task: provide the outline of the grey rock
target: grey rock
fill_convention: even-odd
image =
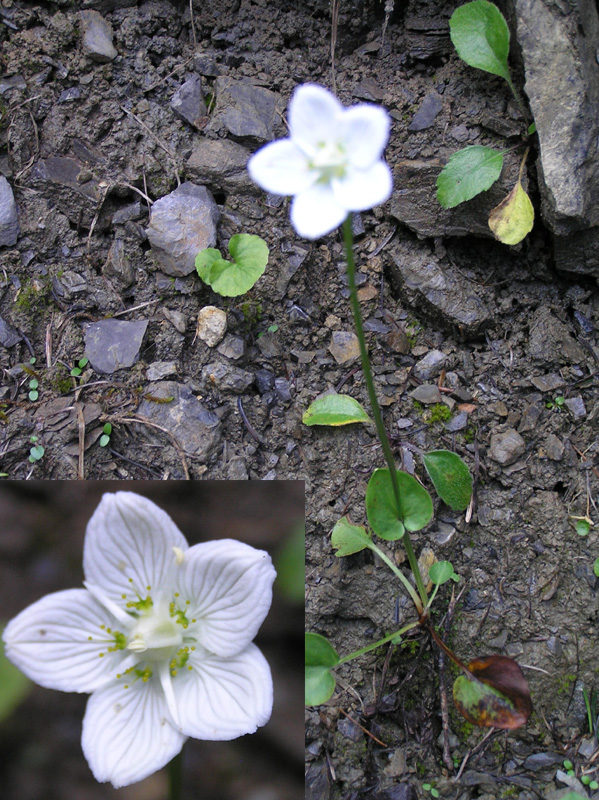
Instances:
[[[575,419],[583,419],[586,415],[586,410],[584,402],[581,396],[577,396],[575,397],[566,399],[564,404]]]
[[[436,181],[445,163],[437,158],[428,159],[400,160],[394,165],[394,177],[395,189],[387,207],[391,215],[421,236],[429,237],[444,236],[464,236],[472,234],[488,238],[494,238],[487,221],[490,211],[503,200],[513,186],[518,176],[519,160],[516,156],[506,154],[504,158],[504,168],[499,180],[487,191],[453,209],[443,209],[436,198]]]
[[[556,317],[552,313],[547,307],[541,306],[532,316],[529,326],[529,354],[536,360],[547,363],[579,363],[585,360],[586,352],[571,335],[570,328]]]
[[[162,311],[165,317],[175,328],[179,333],[184,334],[187,326],[187,320],[186,315],[178,311],[163,307]]]
[[[412,242],[408,245],[399,241],[390,252],[392,258],[391,277],[410,304],[418,308],[418,314],[424,312],[436,323],[456,331],[463,336],[476,336],[492,323],[492,315],[486,302],[493,303],[493,296],[481,287],[477,287],[465,279],[449,266],[440,265],[425,243]]]
[[[515,462],[526,451],[526,444],[524,440],[515,429],[509,429],[502,433],[492,435],[489,452],[489,457],[500,464],[506,466]]]
[[[19,227],[17,209],[12,189],[9,183],[5,177],[0,174],[0,247],[6,246],[11,247],[16,243],[19,235]]]
[[[61,212],[67,216],[71,223],[89,228],[96,214],[102,193],[99,183],[93,176],[88,179],[88,170],[83,164],[75,159],[64,157],[52,156],[35,163],[30,176],[31,187],[51,194],[53,202]],[[97,224],[96,229],[101,230],[103,225]]]
[[[264,369],[258,369],[255,374],[256,383],[259,393],[262,395],[272,390],[274,386],[275,375],[270,370]]]
[[[141,201],[135,201],[118,210],[113,214],[112,221],[114,225],[120,224],[124,224],[130,220],[137,219],[141,216]]]
[[[147,379],[151,381],[158,381],[170,376],[176,375],[178,370],[176,362],[172,361],[166,362],[155,362],[148,366],[146,373]]]
[[[284,402],[290,402],[291,398],[290,385],[288,380],[282,377],[279,377],[275,379],[274,385],[275,391],[280,400]]]
[[[442,102],[440,97],[435,91],[431,91],[426,95],[408,128],[411,131],[418,131],[430,128],[434,123],[436,117],[442,108]]]
[[[556,373],[551,373],[540,376],[532,376],[530,379],[531,383],[540,391],[545,392],[555,391],[555,390],[564,386],[565,385],[565,381],[562,376]]]
[[[135,273],[133,265],[127,255],[125,243],[122,238],[115,238],[109,250],[107,259],[102,269],[103,275],[108,278],[115,278],[125,287],[132,285],[135,278]]]
[[[196,332],[199,339],[203,341],[210,347],[215,347],[223,338],[226,332],[227,326],[227,316],[225,311],[213,306],[206,306],[199,310],[197,321]]]
[[[250,179],[246,168],[250,153],[243,145],[226,139],[209,139],[202,137],[194,142],[192,151],[186,163],[187,173],[192,180],[200,184],[206,183],[215,188],[229,192],[241,189],[250,189],[255,192],[257,187]]]
[[[232,360],[237,360],[243,357],[246,349],[245,342],[242,337],[227,333],[222,342],[216,348],[219,353],[225,357]]]
[[[463,411],[458,413],[446,422],[444,424],[445,429],[450,432],[456,432],[462,430],[468,426],[468,416],[467,412]]]
[[[229,461],[227,465],[227,480],[248,480],[249,476],[245,462],[241,456],[234,456]]]
[[[547,437],[545,441],[545,449],[548,458],[554,461],[561,461],[563,457],[565,449],[563,442],[555,434],[551,433]]]
[[[226,364],[219,362],[213,362],[205,366],[202,371],[202,380],[207,386],[217,388],[219,391],[240,394],[247,390],[254,381],[254,376],[251,372]]]
[[[441,403],[442,401],[442,396],[437,386],[433,384],[423,384],[409,392],[410,397],[411,397],[418,402],[427,405]]]
[[[413,366],[412,373],[421,380],[429,380],[439,375],[447,362],[447,356],[441,351],[435,349],[431,350]]]
[[[21,334],[17,330],[17,329],[1,317],[0,318],[0,345],[6,348],[10,348],[22,340]]]
[[[281,95],[257,85],[247,78],[237,80],[226,76],[217,77],[215,84],[216,109],[206,130],[217,131],[226,130],[234,136],[241,138],[250,138],[263,142],[272,140],[281,121],[281,116],[285,107],[285,102]]]
[[[84,329],[85,353],[94,369],[99,373],[110,374],[118,369],[130,367],[137,361],[143,338],[148,324],[148,320],[130,321],[107,319],[86,325]]]
[[[80,17],[83,36],[83,52],[92,60],[99,63],[106,63],[112,61],[118,54],[112,43],[113,35],[113,31],[110,23],[101,16],[101,14],[94,10],[85,10],[80,12]]]
[[[138,415],[146,418],[169,431],[177,440],[184,451],[202,461],[206,461],[219,444],[221,439],[221,424],[217,415],[208,409],[195,397],[187,386],[173,381],[165,381],[150,385],[149,391],[152,396],[165,399],[172,398],[171,402],[159,403],[149,400],[143,400],[137,410]],[[144,427],[145,433],[164,446],[164,436],[155,434],[149,429]]]
[[[258,337],[256,342],[261,354],[265,357],[270,359],[278,357],[281,353],[281,338],[276,331],[267,331]]]
[[[12,89],[27,90],[27,84],[24,78],[21,74],[17,74],[7,77],[0,78],[0,95],[3,95]]]
[[[332,338],[329,350],[339,365],[360,357],[359,343],[356,334],[350,331],[333,331]]]
[[[61,93],[57,99],[57,103],[66,103],[73,102],[81,98],[81,91],[79,87],[71,87]]]
[[[171,101],[171,108],[182,120],[199,129],[205,128],[205,122],[207,115],[207,107],[204,101],[204,97],[200,77],[195,75],[187,79],[181,86],[174,95]]]
[[[599,118],[597,111],[599,96],[596,53],[599,42],[599,20],[596,4],[591,0],[562,4],[547,0],[514,0],[517,20],[517,33],[525,71],[525,89],[535,121],[540,147],[538,160],[542,218],[555,235],[560,252],[559,267],[570,272],[584,272],[599,277],[599,262],[596,258],[599,246]],[[584,244],[580,238],[581,231],[585,231]]]
[[[212,195],[205,187],[186,182],[170,193],[153,204],[147,233],[152,249],[152,254],[160,266],[167,274],[180,277],[188,275],[195,271],[195,258],[200,250],[212,247],[216,244],[216,228],[219,218],[219,211]]]

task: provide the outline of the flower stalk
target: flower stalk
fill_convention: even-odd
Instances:
[[[355,262],[353,250],[353,239],[351,213],[346,218],[342,226],[347,266],[348,283],[355,328],[359,344],[362,369],[367,388],[372,413],[377,433],[389,471],[394,496],[399,516],[403,518],[401,493],[397,479],[395,462],[383,420],[376,393],[365,337],[355,278]],[[416,582],[421,604],[414,602],[420,615],[428,602],[428,596],[408,532],[405,531],[402,540],[405,551]]]

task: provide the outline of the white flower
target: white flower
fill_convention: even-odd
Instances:
[[[275,572],[268,554],[232,539],[189,545],[169,516],[150,501],[129,491],[104,495],[87,526],[83,564],[86,588],[61,591],[45,596],[19,614],[6,626],[3,637],[8,658],[33,680],[45,687],[64,691],[91,692],[83,722],[82,748],[97,781],[111,781],[116,788],[141,780],[163,766],[178,753],[187,737],[224,741],[252,732],[268,721],[272,708],[272,682],[269,666],[253,640],[270,607]]]
[[[266,145],[248,160],[248,169],[251,179],[267,192],[282,195],[294,195],[291,210],[291,221],[299,236],[315,239],[328,233],[340,225],[351,211],[365,210],[384,202],[391,195],[392,181],[390,170],[381,158],[389,137],[390,117],[382,108],[366,104],[344,108],[332,93],[320,86],[305,84],[297,88],[290,102],[288,116],[290,137]]]

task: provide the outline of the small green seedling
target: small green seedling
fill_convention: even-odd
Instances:
[[[39,383],[37,378],[31,378],[29,382],[29,389],[28,396],[30,401],[34,401],[38,400],[39,396],[38,387],[39,387]]]
[[[105,447],[109,444],[112,431],[112,427],[111,423],[105,423],[103,427],[103,432],[99,439],[99,443],[101,447]]]
[[[36,443],[38,442],[38,437],[34,435],[30,436],[30,441],[33,445],[30,449],[29,461],[32,463],[39,461],[43,456],[45,452],[45,448],[41,445]]]
[[[83,370],[87,365],[89,361],[88,357],[83,357],[78,361],[76,366],[71,369],[70,374],[71,376],[76,378],[81,376]]]
[[[509,51],[510,34],[506,21],[497,6],[487,0],[474,0],[457,8],[450,19],[450,35],[459,57],[470,66],[501,77],[506,81],[525,119],[527,115],[512,81],[507,60]],[[437,198],[442,207],[449,209],[469,200],[488,189],[499,179],[503,166],[503,153],[488,146],[472,145],[454,153],[440,174],[437,181]],[[534,210],[530,199],[522,187],[521,181],[528,152],[527,147],[520,166],[518,179],[514,187],[501,203],[492,210],[489,216],[489,226],[497,239],[503,243],[511,245],[519,243],[532,229],[534,221]],[[527,128],[526,139],[535,132],[534,123]]]
[[[278,325],[273,323],[268,327],[266,331],[263,331],[258,334],[257,338],[259,338],[267,334],[271,334],[276,332],[277,331],[279,327]]]
[[[546,409],[552,410],[558,413],[562,412],[565,401],[565,397],[561,396],[557,396],[552,400],[548,400],[545,405]]]
[[[269,251],[265,241],[258,236],[249,234],[236,234],[229,241],[229,252],[233,262],[223,259],[219,250],[210,248],[201,251],[196,257],[195,264],[199,277],[220,295],[230,297],[242,295],[251,289],[264,272],[268,261]]]
[[[33,367],[37,360],[34,356],[29,359],[29,365],[23,364],[21,366],[24,372],[26,372],[30,377],[28,385],[29,390],[28,395],[29,400],[33,402],[39,399],[39,394],[38,390],[39,386],[39,375]]]
[[[422,789],[427,792],[430,792],[431,797],[436,798],[440,797],[439,792],[439,791],[430,784],[429,783],[426,783],[422,784]]]

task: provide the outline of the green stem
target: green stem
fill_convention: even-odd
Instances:
[[[335,666],[338,666],[345,663],[366,653],[375,649],[396,637],[401,635],[407,631],[416,627],[420,624],[419,621],[415,621],[392,633],[382,638],[382,639],[355,652],[345,656],[339,660]]]
[[[171,760],[167,766],[169,787],[168,800],[181,800],[182,796],[182,752],[181,752]]]
[[[394,458],[383,421],[374,383],[365,338],[355,279],[355,263],[353,251],[353,238],[350,213],[343,223],[343,234],[346,254],[348,282],[355,327],[359,345],[362,369],[366,383],[372,413],[378,436],[389,471],[394,496],[397,508],[401,518],[403,508]],[[428,597],[408,532],[405,531],[402,541],[411,568],[415,578],[416,584],[421,601],[420,607],[416,604],[419,612],[427,605]]]

